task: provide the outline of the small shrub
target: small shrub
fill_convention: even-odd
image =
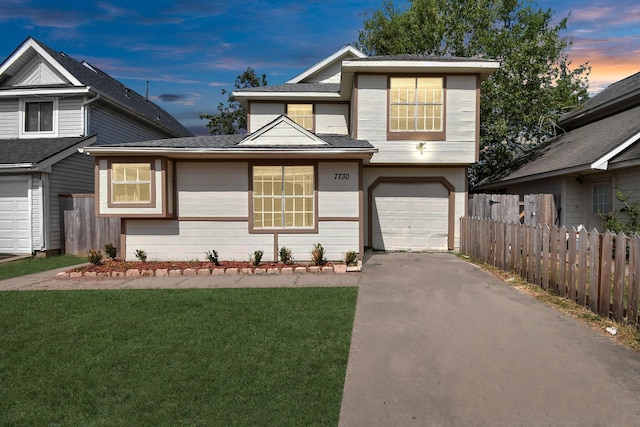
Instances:
[[[97,251],[91,248],[88,252],[88,261],[92,264],[97,266],[101,264],[103,259],[103,255],[102,255],[101,251]]]
[[[112,243],[108,243],[104,245],[105,254],[110,258],[113,259],[115,259],[117,255],[117,249]]]
[[[314,243],[311,253],[311,260],[313,265],[318,266],[322,265],[326,263],[325,254],[325,250],[321,244],[320,243],[316,243],[315,245]]]
[[[253,252],[254,253],[250,256],[250,260],[251,262],[254,266],[258,266],[260,263],[262,259],[264,252],[261,250],[257,250]]]
[[[146,252],[144,250],[140,249],[136,249],[135,252],[135,257],[142,262],[146,262],[147,256]]]
[[[353,266],[357,265],[358,257],[358,253],[355,251],[349,251],[345,253],[344,261],[347,266]]]
[[[213,250],[209,251],[207,251],[205,252],[207,260],[217,266],[220,265],[219,262],[218,255],[217,251]]]
[[[292,261],[292,250],[286,247],[282,247],[281,249],[280,247],[279,254],[280,262],[284,264],[290,264]]]

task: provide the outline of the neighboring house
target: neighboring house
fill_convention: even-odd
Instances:
[[[341,260],[347,251],[358,251],[361,257],[366,247],[382,250],[447,250],[459,247],[459,218],[465,214],[467,195],[467,168],[478,159],[480,83],[499,67],[498,62],[482,59],[429,57],[412,55],[369,57],[348,45],[282,85],[248,88],[233,93],[248,112],[248,134],[169,139],[112,145],[95,144],[82,150],[96,157],[98,178],[96,190],[99,216],[123,216],[124,246],[127,259],[133,259],[135,249],[146,250],[150,259],[203,259],[206,251],[215,249],[223,259],[246,260],[254,250],[264,250],[264,260],[277,260],[280,247],[292,249],[294,260],[307,261],[314,243],[322,243],[329,260]]]
[[[33,38],[27,38],[0,66],[0,253],[29,254],[36,252],[55,253],[60,251],[64,240],[61,234],[59,194],[82,193],[94,193],[95,160],[79,153],[78,149],[94,142],[106,144],[147,139],[193,135],[165,111],[86,62],[78,62],[65,54],[56,52]]]
[[[556,196],[560,224],[568,227],[582,225],[590,229],[594,228],[602,229],[602,220],[599,214],[614,211],[621,207],[614,194],[618,189],[636,200],[640,198],[640,101],[640,72],[613,84],[586,102],[580,108],[562,116],[559,125],[566,133],[548,140],[524,157],[518,160],[509,168],[477,186],[480,191],[505,192],[511,194],[549,193]]]

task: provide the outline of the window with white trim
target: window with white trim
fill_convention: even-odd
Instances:
[[[24,99],[20,101],[20,136],[25,137],[57,136],[57,116],[58,100],[41,100]]]
[[[389,77],[389,118],[388,133],[390,138],[400,139],[404,137],[413,138],[419,136],[442,138],[444,134],[444,79],[440,77]]]
[[[130,204],[151,203],[151,173],[152,175],[151,163],[113,163],[111,166],[111,203],[117,203]]]
[[[606,182],[607,183],[594,183],[592,186],[592,213],[607,213],[611,212],[611,189],[610,183]]]
[[[253,166],[253,229],[282,229],[313,228],[315,224],[315,199],[314,166]]]

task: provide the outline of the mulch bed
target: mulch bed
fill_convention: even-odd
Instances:
[[[280,269],[285,268],[308,267],[308,264],[303,264],[265,263],[261,263],[257,266],[247,261],[223,261],[217,264],[201,261],[149,261],[145,262],[135,261],[125,261],[116,259],[105,261],[98,266],[91,264],[68,271],[71,272],[93,272],[100,273],[125,272],[130,269],[147,270],[152,270],[165,269],[169,270],[202,269],[220,269],[237,268],[239,271],[244,268],[249,268],[253,271],[257,268],[267,269],[272,268]],[[332,263],[327,263],[322,266],[332,266]]]

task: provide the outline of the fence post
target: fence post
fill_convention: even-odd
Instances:
[[[626,257],[627,253],[626,249],[627,237],[622,231],[615,236],[615,260],[614,281],[613,304],[613,316],[615,320],[619,321],[623,319],[624,315],[624,291],[625,277]]]
[[[590,233],[589,239],[590,249],[589,265],[590,271],[588,298],[589,307],[592,312],[597,313],[599,312],[599,293],[600,271],[600,259],[602,251],[601,248],[602,237],[595,227]]]
[[[568,297],[570,300],[575,302],[576,298],[576,273],[577,247],[576,243],[577,237],[576,229],[573,227],[569,230],[568,241],[568,261],[569,275],[567,291]]]
[[[628,305],[627,318],[634,322],[638,322],[638,308],[640,289],[640,235],[635,234],[631,237],[630,244],[630,263],[629,270],[630,268],[629,281],[629,300]]]
[[[611,269],[612,249],[613,235],[608,231],[601,234],[602,238],[600,248],[600,267],[598,301],[598,313],[603,317],[608,318],[610,313],[610,299],[611,277]]]
[[[578,285],[577,300],[578,304],[586,307],[586,290],[587,262],[588,240],[588,233],[584,227],[580,231],[578,240],[579,244],[579,248],[578,271],[577,269],[578,277]]]

